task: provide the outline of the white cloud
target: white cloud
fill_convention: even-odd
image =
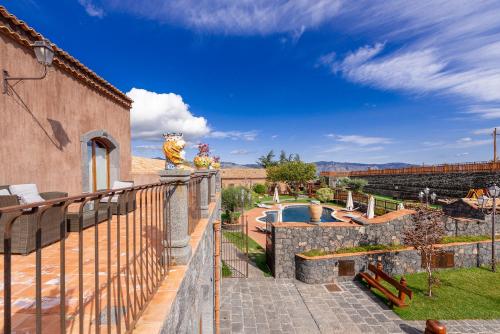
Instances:
[[[254,141],[259,133],[255,130],[251,130],[253,131],[214,131],[209,134],[209,137],[220,139],[242,140],[249,141]]]
[[[491,128],[486,128],[474,130],[472,133],[476,135],[492,135],[493,131],[495,127],[489,127]],[[496,126],[498,132],[500,133],[500,125],[498,126]]]
[[[345,143],[349,143],[354,144],[361,146],[373,145],[378,144],[388,144],[392,142],[389,138],[379,137],[373,137],[358,135],[344,135],[328,134],[327,137],[333,138],[337,141]]]
[[[488,119],[495,119],[500,118],[500,107],[477,106],[476,106],[472,106],[468,113],[473,114],[478,114],[481,118]]]
[[[361,153],[374,152],[381,151],[385,150],[383,146],[377,146],[359,147],[355,147],[347,145],[336,145],[332,147],[325,150],[322,150],[323,153],[334,153],[338,152],[347,151]]]
[[[477,140],[473,139],[470,137],[465,137],[457,140],[454,144],[450,144],[444,147],[449,148],[467,148],[481,146],[487,145],[491,144],[491,140],[487,139]]]
[[[277,136],[279,135],[272,135],[271,138],[273,140],[279,137]]]
[[[234,150],[229,153],[232,155],[246,155],[254,153],[255,152],[243,149],[236,149],[238,150]]]
[[[79,4],[83,6],[85,10],[88,15],[94,17],[103,18],[105,13],[103,9],[95,5],[92,1],[93,0],[78,0]]]
[[[338,20],[350,23],[343,25],[348,32],[360,35],[376,36],[372,46],[364,46],[342,57],[337,54],[337,61],[332,60],[327,64],[333,72],[339,71],[347,80],[383,89],[401,90],[412,93],[434,93],[451,95],[461,97],[468,103],[479,105],[476,111],[484,118],[500,118],[500,21],[498,17],[500,2],[496,1],[471,2],[466,0],[457,0],[452,3],[444,0],[424,0],[411,2],[392,0],[385,1],[356,1],[346,2],[340,12]]]
[[[204,117],[196,117],[190,112],[189,107],[183,100],[181,96],[173,93],[158,93],[152,92],[142,89],[132,88],[127,94],[133,101],[131,112],[131,121],[132,137],[136,139],[151,139],[162,140],[162,134],[168,132],[182,132],[185,136],[187,140],[204,136],[211,132]]]
[[[135,145],[134,148],[138,150],[149,151],[162,150],[162,146],[160,145],[156,145],[152,144],[150,145]]]
[[[113,9],[129,12],[139,16],[196,30],[237,35],[259,34],[264,35],[276,33],[291,33],[291,39],[296,41],[307,28],[314,28],[326,22],[338,14],[341,0],[300,0],[294,1],[272,0],[240,0],[236,1],[218,0],[144,0],[140,1],[132,0],[105,0],[108,6]]]

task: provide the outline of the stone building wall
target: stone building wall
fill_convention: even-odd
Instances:
[[[339,261],[354,261],[354,273],[367,270],[369,262],[374,264],[377,260],[381,261],[385,272],[393,276],[398,275],[423,271],[421,264],[421,258],[418,252],[414,250],[402,250],[398,251],[376,251],[347,255],[336,255],[324,256],[316,258],[308,258],[303,256],[297,255],[295,259],[296,265],[296,278],[306,283],[315,284],[332,282],[345,279],[350,280],[356,276],[339,276]],[[489,265],[491,262],[491,242],[487,241],[486,242],[463,244],[459,244],[443,247],[444,252],[454,252],[454,267],[461,268],[477,267],[483,265]],[[500,242],[496,242],[496,252],[500,252]]]
[[[377,175],[357,176],[352,176],[352,178],[362,178],[368,180],[368,185],[364,188],[366,192],[378,194],[397,198],[410,199],[416,199],[419,192],[428,187],[440,197],[463,198],[471,188],[483,188],[494,182],[500,183],[500,172],[476,172],[474,173],[454,173],[424,174]]]
[[[171,333],[202,333],[204,334],[213,333],[214,287],[214,243],[213,222],[220,218],[220,199],[209,219],[200,242],[197,248],[194,252],[188,264],[183,280],[167,317],[164,322],[161,333],[169,334]],[[202,329],[200,332],[200,325]]]
[[[273,261],[270,265],[276,278],[293,278],[295,274],[295,255],[312,249],[319,249],[329,252],[334,252],[337,248],[352,247],[365,244],[401,244],[403,232],[412,222],[412,215],[406,215],[384,223],[370,224],[359,226],[335,226],[334,224],[324,225],[295,224],[291,223],[273,224],[271,237],[272,245],[268,251],[273,253],[269,258]],[[449,219],[445,225],[446,236],[466,235],[489,235],[491,231],[491,221],[459,219]],[[500,224],[497,224],[497,231],[500,232]]]

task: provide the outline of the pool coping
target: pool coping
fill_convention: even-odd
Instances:
[[[322,222],[319,224],[324,224],[347,223],[351,223],[353,219],[345,220],[347,219],[342,219],[336,216],[335,213],[338,209],[339,208],[329,205],[321,205],[325,208],[331,209],[332,213],[331,214],[332,218],[336,219],[338,221],[330,222]],[[256,221],[263,224],[266,224],[266,222],[260,220],[261,218],[265,218],[268,212],[277,212],[278,210],[277,208],[273,208],[271,209],[267,209],[262,212],[262,215],[255,218]],[[281,204],[283,205],[283,209],[287,207],[294,206],[308,206],[308,204],[302,203],[288,203],[286,204]],[[315,225],[319,225],[317,223],[313,224],[314,223],[302,222],[282,222],[281,223],[292,224],[297,223],[311,225],[311,226]],[[276,223],[280,223],[280,222],[272,222],[272,224]],[[278,204],[273,204],[273,206],[274,206]],[[280,204],[282,203],[277,203]]]

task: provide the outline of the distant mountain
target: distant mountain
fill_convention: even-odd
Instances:
[[[405,163],[397,162],[378,164],[353,163],[347,162],[321,161],[313,162],[316,164],[318,172],[327,171],[354,171],[372,169],[388,169],[409,167],[414,165],[409,164]],[[260,168],[259,164],[239,164],[231,162],[221,162],[221,168]]]
[[[262,168],[257,164],[239,164],[231,162],[221,162],[221,168],[229,169],[232,168]]]
[[[321,161],[315,162],[318,172],[327,171],[355,171],[371,169],[389,169],[402,168],[409,167],[414,165],[399,162],[395,162],[379,164],[352,163],[348,162]]]

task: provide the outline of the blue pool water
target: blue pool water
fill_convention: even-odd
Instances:
[[[298,205],[296,206],[288,206],[283,209],[283,222],[310,222],[310,217],[309,210],[308,206],[304,205]],[[333,210],[329,208],[323,208],[323,212],[321,218],[321,222],[338,222],[339,220],[332,217]],[[268,217],[271,222],[277,222],[277,211],[267,211],[265,217],[258,219],[264,223]]]

